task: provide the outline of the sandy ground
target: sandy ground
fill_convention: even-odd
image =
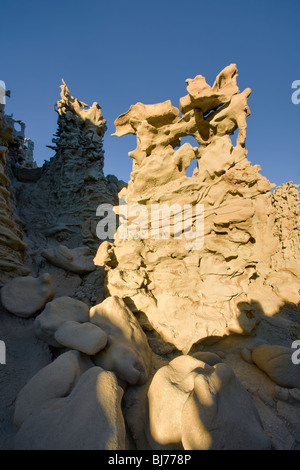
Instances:
[[[12,439],[17,429],[13,424],[14,406],[17,395],[21,389],[40,369],[48,364],[52,359],[51,354],[47,345],[36,338],[33,329],[33,319],[22,319],[5,312],[2,306],[0,306],[0,339],[5,342],[6,348],[6,364],[0,364],[0,449],[12,449]]]

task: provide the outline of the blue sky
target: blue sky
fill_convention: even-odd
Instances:
[[[300,0],[238,0],[190,0],[186,3],[182,0],[113,0],[20,0],[8,1],[0,0],[0,27],[1,60],[0,77],[11,91],[11,98],[7,100],[6,112],[26,123],[26,136],[35,142],[35,158],[39,165],[52,156],[54,152],[47,148],[56,130],[57,115],[53,108],[59,98],[61,79],[65,80],[72,95],[91,105],[95,101],[99,102],[108,127],[104,140],[105,156],[105,174],[115,174],[118,178],[129,181],[132,163],[127,153],[136,147],[135,136],[113,137],[115,119],[137,102],[151,104],[171,99],[173,105],[179,107],[179,98],[187,94],[185,80],[201,73],[212,86],[217,74],[230,63],[236,63],[238,68],[238,85],[241,91],[248,86],[253,90],[248,102],[251,112],[248,122],[247,142],[248,159],[262,168],[261,173],[277,185],[290,181],[300,185],[300,106],[292,103],[292,82],[300,79]]]

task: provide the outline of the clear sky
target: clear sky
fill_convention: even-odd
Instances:
[[[185,80],[201,73],[212,86],[217,75],[227,64],[236,63],[238,68],[238,85],[241,91],[249,86],[253,90],[248,102],[251,112],[248,121],[247,141],[248,159],[262,168],[261,173],[277,185],[290,181],[300,185],[300,106],[292,103],[292,82],[300,79],[300,0],[213,0],[153,0],[149,1],[141,0],[0,0],[0,31],[1,59],[0,78],[11,91],[11,98],[7,100],[6,112],[26,123],[26,136],[35,142],[35,158],[40,166],[54,154],[48,147],[56,130],[57,115],[53,107],[59,99],[61,79],[65,80],[72,95],[90,105],[97,100],[109,127],[104,139],[105,157],[105,174],[113,174],[124,180],[129,181],[132,163],[127,153],[136,147],[136,136],[112,137],[115,119],[137,102],[151,104],[171,99],[173,105],[179,107],[179,98],[187,93]]]

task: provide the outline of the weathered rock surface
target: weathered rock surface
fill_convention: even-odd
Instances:
[[[75,386],[69,394],[45,403],[43,408],[26,419],[16,435],[15,440],[15,450],[125,450],[125,427],[120,404],[123,392],[119,386],[113,373],[105,371],[98,367],[92,367],[82,374]]]
[[[106,179],[103,173],[104,154],[103,145],[103,136],[106,130],[106,124],[99,105],[95,102],[91,107],[72,97],[64,81],[61,87],[61,98],[55,106],[58,116],[58,127],[57,134],[53,140],[55,145],[51,147],[55,152],[54,157],[39,169],[33,158],[33,143],[25,135],[25,124],[4,114],[4,105],[0,110],[0,146],[2,150],[0,157],[1,188],[0,201],[2,215],[0,243],[1,267],[0,286],[12,278],[29,274],[37,276],[42,272],[48,272],[53,263],[70,273],[88,274],[96,271],[92,260],[99,242],[96,233],[96,227],[100,217],[96,215],[97,208],[101,203],[115,204],[117,192],[127,184],[110,174]],[[100,297],[89,292],[86,297],[89,302]],[[84,288],[86,279],[82,278],[80,282]],[[68,295],[68,289],[58,295]],[[20,132],[16,130],[17,123],[21,128]],[[58,292],[63,287],[59,285]]]
[[[182,442],[185,449],[190,450],[261,450],[271,450],[271,441],[264,432],[259,415],[247,391],[239,381],[231,368],[226,365],[220,364],[207,374],[199,374],[195,379],[193,392],[188,398],[183,407],[182,434]],[[197,413],[199,417],[194,426],[190,426],[191,419],[195,420]]]
[[[194,344],[208,337],[217,337],[233,333],[248,334],[256,327],[262,315],[273,316],[288,303],[296,307],[300,300],[299,263],[299,194],[296,186],[290,183],[279,188],[272,194],[270,190],[275,186],[259,173],[260,167],[249,162],[245,145],[247,118],[251,112],[246,102],[252,90],[248,88],[240,92],[237,86],[237,68],[233,63],[220,73],[211,88],[202,76],[187,80],[188,94],[180,100],[180,112],[168,101],[152,105],[137,103],[115,121],[116,137],[131,133],[137,135],[137,148],[129,154],[133,159],[133,168],[128,186],[119,193],[120,203],[116,209],[121,221],[113,243],[106,241],[100,246],[94,261],[96,265],[104,265],[107,273],[107,290],[109,295],[122,297],[136,312],[146,315],[153,328],[163,339],[184,353],[188,353]],[[198,164],[191,177],[186,176],[186,170],[195,158]],[[196,146],[186,143],[181,146],[181,137],[194,136]],[[237,136],[235,144],[231,139],[234,132]]]
[[[39,413],[45,404],[51,400],[69,395],[81,375],[94,364],[85,356],[76,351],[69,351],[61,355],[55,360],[47,366],[43,368],[36,374],[29,381],[18,394],[15,407],[14,420],[15,425],[19,427],[32,415]]]
[[[18,277],[5,284],[1,290],[1,301],[3,305],[9,312],[21,317],[27,318],[38,313],[45,307],[46,303],[52,300],[55,295],[50,275],[49,274],[45,274],[37,278],[30,276]]]
[[[68,348],[80,351],[88,355],[94,355],[104,348],[107,342],[107,337],[106,333],[93,323],[88,322],[84,323],[80,323],[73,321],[66,321],[56,331],[54,335],[55,340],[60,344]]]
[[[289,283],[292,279],[295,281],[299,280],[299,271],[295,269],[299,263],[299,253],[300,237],[299,230],[300,226],[299,207],[299,198],[298,185],[288,182],[274,189],[272,196],[272,200],[276,215],[276,234],[281,242],[277,252],[273,257],[273,260],[275,271],[279,271],[278,277],[286,276]]]
[[[23,239],[24,235],[22,230],[23,226],[16,209],[15,200],[15,196],[9,176],[9,166],[7,160],[7,156],[10,147],[18,145],[20,140],[18,137],[14,127],[15,120],[4,115],[4,105],[1,101],[0,106],[0,287],[15,277],[29,274],[30,270],[24,265],[27,245]],[[24,147],[24,134],[21,138]]]
[[[67,296],[63,296],[55,299],[47,304],[45,309],[35,318],[34,325],[36,336],[53,346],[58,347],[62,346],[55,340],[55,333],[62,324],[67,321],[75,321],[81,323],[89,322],[89,308],[85,303]]]
[[[253,350],[251,355],[253,362],[271,378],[274,382],[283,387],[296,388],[300,388],[300,370],[299,365],[293,364],[292,359],[293,349],[279,345],[271,345],[265,344],[259,346]]]
[[[231,368],[224,364],[218,364],[213,367],[190,356],[183,355],[171,361],[169,365],[161,368],[155,375],[150,386],[148,394],[149,402],[149,438],[154,447],[160,449],[211,450],[233,449],[239,450],[271,449],[271,442],[264,433],[260,418],[249,394],[239,381]]]
[[[20,213],[25,223],[25,229],[35,251],[41,247],[55,249],[55,245],[62,244],[71,249],[81,246],[94,246],[97,241],[95,229],[97,223],[96,210],[99,204],[104,203],[114,204],[116,195],[110,192],[110,186],[103,173],[104,156],[103,145],[103,136],[106,130],[106,122],[103,117],[99,104],[95,102],[91,107],[76,98],[72,97],[64,81],[61,87],[61,100],[56,103],[56,109],[58,116],[58,128],[56,136],[53,140],[55,155],[49,162],[45,162],[40,178],[36,182],[26,183],[15,180],[14,183],[18,190],[18,205],[20,209]]]
[[[100,327],[106,333],[108,338],[105,350],[99,352],[94,358],[95,363],[106,370],[114,371],[119,378],[131,384],[142,384],[147,381],[149,374],[151,357],[146,335],[142,330],[139,324],[123,300],[117,297],[109,297],[101,303],[95,306],[90,309],[90,321]]]

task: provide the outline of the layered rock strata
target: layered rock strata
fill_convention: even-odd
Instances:
[[[9,165],[7,159],[10,145],[14,145],[16,142],[13,118],[9,119],[4,115],[4,104],[0,104],[0,271],[0,286],[14,277],[29,273],[24,264],[27,247],[27,245],[24,241],[24,237],[22,229],[23,227],[16,210],[14,191],[10,182],[9,171]]]
[[[61,87],[61,99],[56,104],[55,109],[58,114],[58,129],[53,141],[54,145],[50,147],[55,151],[55,155],[40,168],[40,176],[36,181],[32,169],[29,173],[33,175],[32,181],[28,175],[27,182],[16,178],[14,182],[17,189],[20,213],[26,224],[26,234],[34,244],[33,249],[41,247],[46,248],[54,246],[58,243],[70,249],[85,245],[93,247],[98,240],[96,236],[95,228],[97,223],[96,211],[99,204],[104,203],[114,204],[116,194],[112,191],[110,182],[103,174],[104,155],[103,146],[103,136],[106,130],[106,122],[103,117],[99,104],[95,102],[91,107],[76,98],[72,97],[64,81]]]
[[[250,111],[247,102],[251,89],[240,92],[237,85],[237,67],[233,63],[220,72],[211,88],[201,75],[187,81],[187,95],[180,99],[180,111],[169,101],[152,105],[137,103],[115,121],[116,137],[134,133],[137,137],[137,148],[128,155],[133,158],[133,168],[128,186],[119,193],[120,205],[116,210],[124,222],[116,232],[114,244],[104,242],[100,247],[94,262],[107,268],[107,294],[121,296],[138,315],[146,315],[148,323],[165,341],[187,354],[194,344],[207,337],[220,337],[231,333],[248,334],[256,327],[259,312],[272,317],[288,302],[298,305],[300,285],[297,264],[299,256],[298,207],[299,194],[295,186],[290,185],[271,191],[275,186],[259,173],[260,167],[249,162],[245,145],[247,121]],[[190,178],[185,174],[193,159],[198,165]],[[188,136],[193,138],[194,146],[187,142],[181,145],[181,140]],[[284,277],[285,286],[280,285]]]

